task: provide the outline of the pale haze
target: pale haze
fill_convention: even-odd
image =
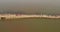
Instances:
[[[4,10],[3,12],[6,10],[7,11],[8,10],[9,11],[9,10],[12,10],[12,11],[22,11],[27,13],[41,13],[42,12],[43,14],[60,14],[60,0],[0,0],[0,11]],[[45,10],[41,10],[41,8],[45,9]],[[9,9],[9,10],[8,9]]]
[[[7,5],[7,7],[10,3],[11,6],[13,4],[14,5],[18,4],[16,5],[25,4],[36,4],[41,5],[39,4],[43,5],[42,4],[46,5],[51,4],[51,5],[60,6],[60,0],[0,0],[0,5],[5,6],[3,5]]]

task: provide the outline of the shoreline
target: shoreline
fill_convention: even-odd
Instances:
[[[4,18],[9,19],[20,18],[27,18],[34,17],[45,18],[60,18],[60,16],[54,16],[48,15],[50,16],[46,15],[22,15],[10,14],[6,14],[4,15],[0,15],[0,20],[2,16],[3,17],[6,17]]]

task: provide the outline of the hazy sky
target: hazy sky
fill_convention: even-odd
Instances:
[[[60,7],[60,0],[0,0],[0,8],[3,8],[3,9],[7,7],[7,8],[9,8],[9,9],[11,8],[11,9],[14,9],[15,10],[14,8],[16,8],[16,9],[19,8],[20,10],[23,10],[23,11],[32,11],[33,9],[34,8],[34,11],[35,11],[35,7],[38,6],[37,8],[39,7],[40,9],[41,7],[45,7],[45,8],[47,7],[49,8],[54,6],[55,9],[57,6]],[[58,12],[57,13],[59,12],[60,13],[59,11],[60,11],[60,10],[58,10],[58,7],[56,11],[58,10]],[[22,8],[22,7],[24,7]],[[34,6],[34,7],[33,7]],[[51,9],[52,9],[52,8]],[[59,9],[60,9],[60,8]],[[37,11],[38,11],[38,10]],[[55,10],[54,11],[55,11]]]
[[[60,0],[0,0],[0,7],[12,6],[18,6],[23,5],[21,6],[26,5],[33,5],[31,4],[35,5],[33,4],[38,5],[43,5],[41,4],[46,5],[52,6],[50,5],[56,6],[60,6]]]
[[[59,4],[60,2],[60,0],[0,0],[0,4],[4,3],[2,4],[9,3],[46,3],[55,4]]]

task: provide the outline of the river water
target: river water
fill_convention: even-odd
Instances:
[[[16,19],[14,20],[0,20],[0,32],[60,32],[60,19]]]

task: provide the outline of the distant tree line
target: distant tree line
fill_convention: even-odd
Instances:
[[[5,9],[1,10],[0,9],[0,14],[34,14],[41,15],[45,14],[50,15],[60,15],[60,10],[58,9],[53,9],[41,8],[43,9],[38,9],[31,12],[29,11],[17,10],[9,10],[11,9],[3,10]]]

